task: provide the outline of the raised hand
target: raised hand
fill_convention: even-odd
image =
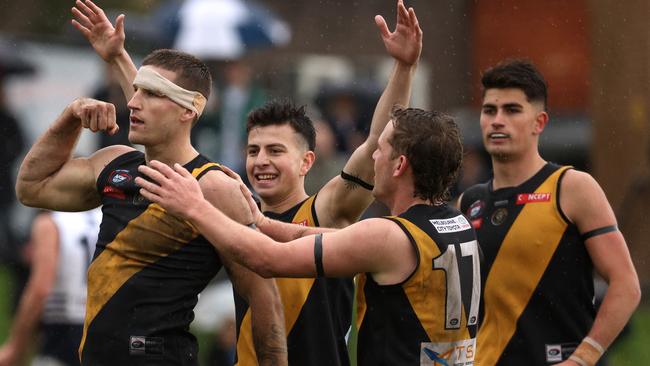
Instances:
[[[74,18],[71,22],[73,26],[81,32],[90,43],[100,57],[105,61],[109,63],[122,53],[126,52],[124,48],[125,33],[124,32],[124,16],[122,13],[115,19],[115,28],[101,8],[89,0],[82,1],[77,0],[71,11]]]
[[[390,32],[384,18],[380,15],[375,15],[375,22],[380,31],[381,36],[387,51],[393,58],[405,64],[410,65],[417,63],[422,49],[422,31],[413,8],[406,9],[402,0],[398,0],[397,5],[397,23],[394,31]]]
[[[94,132],[104,131],[110,135],[114,135],[120,129],[116,122],[115,106],[112,104],[88,98],[79,98],[70,105],[70,109],[73,115],[81,121],[82,127],[89,129]]]

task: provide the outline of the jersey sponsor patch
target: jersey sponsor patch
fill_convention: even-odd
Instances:
[[[292,222],[292,224],[294,224],[302,226],[310,226],[308,225],[308,221],[309,220],[305,219],[304,220],[296,222]]]
[[[125,199],[126,197],[125,193],[120,189],[107,185],[103,188],[103,192],[106,196],[111,197],[118,199]]]
[[[520,205],[528,203],[549,202],[551,199],[551,193],[525,193],[523,194],[518,194],[517,196],[516,205]]]
[[[420,362],[420,366],[448,366],[459,365],[470,366],[474,365],[476,339],[467,339],[453,342],[437,343],[425,342],[421,343]]]
[[[458,232],[470,229],[471,225],[463,215],[459,215],[452,218],[445,219],[429,220],[434,227],[438,233],[444,234],[445,233],[449,233]]]
[[[553,362],[560,362],[564,360],[567,360],[577,347],[577,343],[566,343],[564,344],[546,344],[545,349],[546,361],[550,363]]]
[[[481,218],[477,218],[479,219],[472,220],[471,223],[473,228],[477,230],[482,226],[483,219]]]
[[[163,354],[164,350],[164,339],[160,337],[131,336],[129,344],[129,353],[132,355],[144,355],[149,354],[158,355]]]

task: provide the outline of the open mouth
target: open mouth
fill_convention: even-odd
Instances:
[[[256,174],[255,177],[257,182],[261,183],[270,182],[276,179],[278,175],[274,174],[270,174],[266,173],[268,174]]]
[[[130,118],[130,123],[136,125],[143,125],[144,123],[144,122],[136,117],[132,116]]]
[[[488,133],[488,138],[492,140],[498,140],[505,139],[511,137],[507,134],[503,133],[490,133],[489,135]]]

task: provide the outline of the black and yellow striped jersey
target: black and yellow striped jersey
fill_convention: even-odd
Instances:
[[[287,341],[289,365],[331,366],[349,365],[349,361],[345,337],[350,325],[351,319],[353,295],[353,282],[351,278],[319,278],[315,279],[277,278],[276,283],[283,303]],[[245,366],[257,364],[252,340],[250,311],[246,302],[235,294],[235,299],[239,329],[237,345],[237,365]],[[314,206],[315,196],[312,196],[283,213],[264,212],[266,216],[280,221],[309,226],[319,226]]]
[[[459,211],[446,205],[434,206],[421,204],[410,207],[406,212],[396,217],[392,216],[386,218],[396,223],[407,235],[417,255],[417,265],[411,275],[401,283],[389,285],[381,285],[375,282],[371,274],[358,275],[357,290],[358,366],[395,365],[474,365],[480,294],[480,264],[478,247],[474,231],[469,223]]]
[[[592,263],[577,229],[565,216],[559,206],[560,183],[563,175],[570,168],[548,163],[531,178],[519,186],[493,190],[490,182],[472,187],[463,194],[461,208],[475,228],[485,259],[482,268],[484,283],[482,309],[483,319],[477,339],[478,349],[477,361],[480,366],[503,365],[546,365],[566,360],[590,329],[595,317]]]
[[[141,196],[134,180],[139,174],[136,167],[145,163],[145,155],[137,150],[120,156],[107,165],[98,177],[97,188],[101,196],[103,216],[95,254],[88,271],[88,295],[83,337],[80,347],[82,365],[197,365],[197,341],[188,331],[198,295],[221,268],[221,262],[213,246],[189,223],[169,214],[157,204],[152,204]],[[221,168],[200,155],[184,166],[198,179],[209,170]]]

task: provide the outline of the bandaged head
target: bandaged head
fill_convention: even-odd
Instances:
[[[191,91],[183,88],[177,85],[154,70],[152,66],[142,66],[138,71],[132,85],[138,88],[146,89],[157,94],[163,95],[180,105],[197,113],[197,118],[201,115],[206,104],[207,100],[202,94],[196,91]]]

